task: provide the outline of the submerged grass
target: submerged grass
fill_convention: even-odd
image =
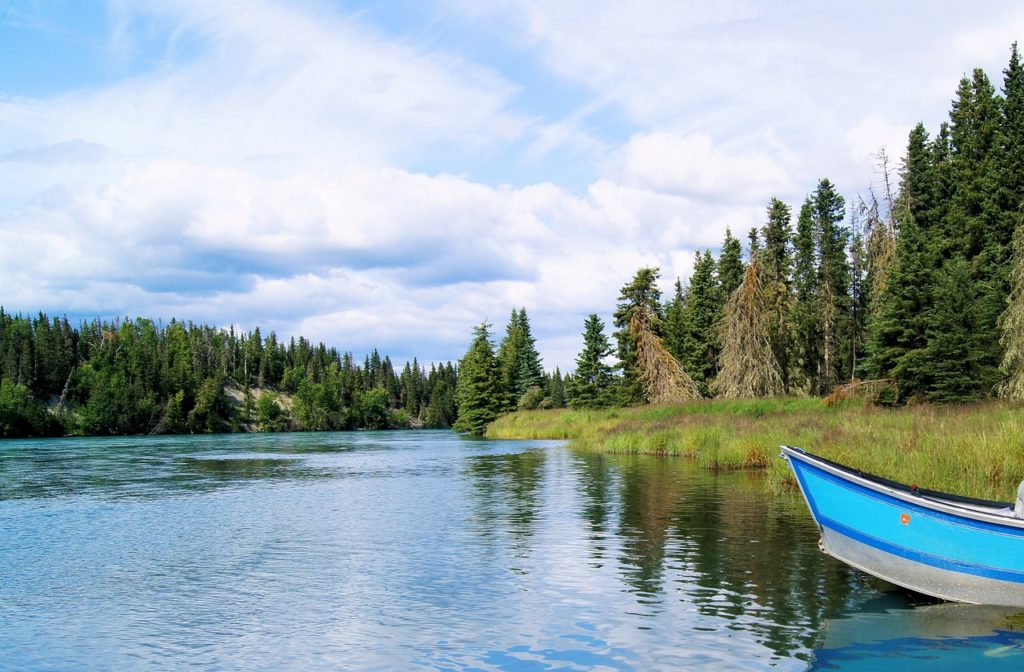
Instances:
[[[875,407],[853,399],[831,407],[811,397],[739,401],[704,400],[675,405],[597,410],[555,410],[520,412],[500,418],[488,427],[489,438],[569,439],[575,447],[599,451],[687,456],[710,469],[766,469],[768,489],[779,493],[796,487],[787,463],[778,458],[780,444],[796,445],[832,460],[884,477],[932,489],[1003,501],[1014,499],[1017,485],[1024,477],[1024,407],[1018,404],[987,402],[962,406],[914,406],[895,410]]]

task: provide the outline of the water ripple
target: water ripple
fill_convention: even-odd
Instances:
[[[815,531],[800,501],[767,500],[749,475],[700,473],[687,461],[574,453],[555,443],[472,441],[445,432],[96,439],[0,443],[0,627],[4,643],[0,669],[295,669],[529,670],[804,669],[825,645],[826,626],[879,591],[880,586],[827,559],[815,550]],[[830,660],[853,655],[844,648]]]

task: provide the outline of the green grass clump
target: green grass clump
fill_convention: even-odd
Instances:
[[[1004,501],[1012,499],[1024,474],[1024,406],[996,401],[960,406],[914,406],[898,409],[879,408],[853,399],[828,408],[820,399],[788,397],[763,400],[705,400],[676,405],[595,410],[552,410],[521,412],[499,418],[487,428],[489,438],[569,439],[574,447],[597,451],[687,456],[710,469],[765,469],[767,489],[777,492],[791,490],[795,485],[787,463],[777,458],[779,444],[794,445],[858,469],[921,487]]]

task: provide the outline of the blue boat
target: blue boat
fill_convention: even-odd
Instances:
[[[821,533],[820,550],[858,569],[905,588],[943,600],[1024,608],[1024,483],[1019,487],[1016,505],[951,495],[901,484],[846,467],[794,447],[782,446],[782,457],[788,460]]]

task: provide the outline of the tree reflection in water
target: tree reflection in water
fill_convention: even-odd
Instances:
[[[685,458],[661,458],[645,456],[615,456],[576,452],[572,462],[582,496],[580,513],[590,526],[594,557],[603,557],[609,550],[605,531],[614,529],[620,540],[617,559],[623,584],[635,596],[640,610],[652,616],[662,610],[666,599],[678,599],[702,615],[720,620],[727,627],[755,632],[760,642],[780,656],[789,657],[795,650],[815,648],[823,620],[844,610],[862,589],[876,591],[882,584],[822,555],[817,548],[817,531],[797,496],[770,497],[765,493],[758,474],[747,472],[708,472]]]

